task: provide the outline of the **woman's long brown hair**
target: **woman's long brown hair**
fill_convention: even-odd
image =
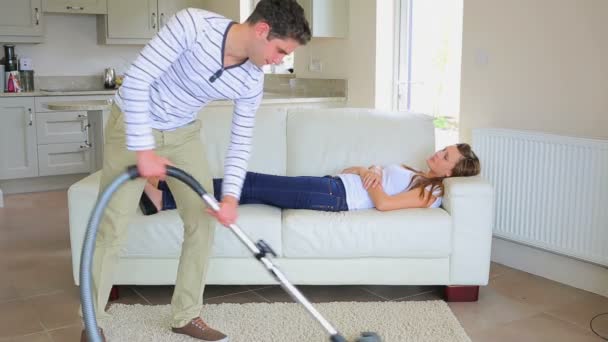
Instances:
[[[464,177],[478,175],[480,172],[480,162],[478,158],[472,150],[470,145],[465,143],[460,143],[455,145],[462,156],[452,170],[452,175],[449,177]],[[426,201],[428,201],[433,193],[439,188],[439,196],[443,196],[444,192],[443,180],[448,177],[436,177],[430,178],[423,176],[421,171],[412,168],[405,165],[402,165],[406,168],[414,172],[415,172],[410,190],[420,188],[419,198],[424,199],[425,195],[425,189],[430,185],[430,190],[426,195]]]

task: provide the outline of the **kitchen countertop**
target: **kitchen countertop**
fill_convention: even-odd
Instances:
[[[312,95],[304,93],[284,92],[286,93],[274,92],[265,92],[262,103],[267,104],[296,103],[336,102],[346,101],[346,98],[342,96],[324,96],[317,94]],[[97,95],[101,96],[106,95],[110,96],[115,94],[115,90],[88,90],[86,91],[42,91],[15,93],[0,93],[0,98],[5,97],[35,97],[58,96],[88,96]],[[69,101],[53,103],[57,109],[49,108],[56,110],[88,110],[84,108],[88,105],[96,108],[103,105],[94,99],[92,104],[91,101]],[[226,100],[210,102],[209,106],[221,105],[231,105],[233,102]],[[100,110],[98,109],[89,109],[92,110]]]
[[[67,96],[90,95],[113,95],[115,92],[115,90],[96,90],[74,91],[50,91],[39,90],[32,92],[8,93],[0,92],[0,97],[31,97],[54,96]]]
[[[292,94],[286,93],[266,92],[263,97],[262,104],[306,103],[337,102],[342,102],[346,100],[345,97],[331,97],[309,96],[302,94]],[[50,102],[46,104],[50,110],[106,110],[110,108],[112,102],[108,100],[92,100],[72,101],[64,101]],[[10,94],[14,96],[66,96],[89,95],[113,95],[113,91],[98,92],[96,91],[86,91],[84,92],[46,92],[22,93]],[[232,105],[232,101],[224,100],[219,101],[214,101],[208,104],[208,106],[225,106]]]
[[[70,111],[73,110],[78,111],[78,110],[82,111],[105,110],[109,109],[111,105],[111,102],[106,100],[89,100],[85,101],[77,101],[55,102],[47,103],[47,107],[51,110],[66,110]]]

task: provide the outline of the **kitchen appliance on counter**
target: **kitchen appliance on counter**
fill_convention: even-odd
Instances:
[[[107,89],[115,89],[116,87],[116,76],[114,68],[106,68],[104,72],[104,87]]]
[[[33,92],[35,88],[34,85],[34,76],[33,63],[31,58],[23,57],[19,59],[20,78],[22,90],[24,92]]]
[[[14,45],[5,44],[4,47],[4,68],[5,66],[4,75],[4,92],[16,93],[21,91],[20,78],[18,69],[17,58],[15,54]]]

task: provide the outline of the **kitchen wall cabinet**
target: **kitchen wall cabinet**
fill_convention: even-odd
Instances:
[[[313,37],[347,38],[348,34],[349,11],[348,0],[298,0],[304,9],[307,19],[310,23]]]
[[[38,175],[38,167],[35,114],[34,110],[35,106],[33,97],[16,97],[12,98],[0,98],[0,118],[3,122],[0,125],[0,180],[19,178],[34,177]]]
[[[4,42],[19,43],[38,43],[44,41],[44,31],[42,7],[42,0],[0,0],[0,41]]]
[[[158,11],[159,15],[158,19],[159,21],[158,25],[159,29],[163,27],[172,16],[179,11],[185,8],[193,7],[196,8],[203,8],[202,1],[190,0],[158,0]]]
[[[107,14],[107,0],[45,0],[44,7],[44,12],[61,13],[88,14]]]
[[[182,9],[190,7],[202,7],[202,0],[131,0],[127,1],[119,0],[107,0],[107,15],[98,17],[98,39],[101,44],[146,44],[166,23],[176,12]]]
[[[139,39],[146,41],[153,37],[157,31],[158,23],[157,13],[158,15],[157,0],[132,0],[128,1],[118,0],[108,0],[107,26],[106,33],[108,39]]]

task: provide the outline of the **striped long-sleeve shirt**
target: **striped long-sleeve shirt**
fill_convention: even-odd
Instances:
[[[233,21],[214,13],[191,8],[177,12],[144,48],[125,74],[123,83],[116,95],[116,102],[124,113],[126,129],[126,140],[127,148],[134,151],[154,149],[155,144],[151,129],[172,130],[188,124],[196,119],[199,111],[208,103],[215,100],[234,100],[234,105],[230,142],[224,165],[223,195],[231,195],[239,199],[246,172],[251,149],[255,115],[262,98],[264,75],[261,69],[248,60],[238,65],[224,67],[224,48],[228,31]]]

